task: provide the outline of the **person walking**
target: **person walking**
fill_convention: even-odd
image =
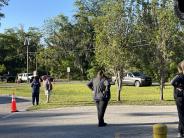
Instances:
[[[88,88],[92,90],[94,97],[93,97],[96,104],[98,117],[98,125],[99,127],[103,127],[107,125],[108,124],[104,122],[104,116],[108,103],[108,102],[110,99],[110,84],[108,80],[105,76],[103,71],[99,71],[97,74],[96,78],[93,79],[87,84]]]
[[[39,99],[40,87],[41,85],[40,84],[39,77],[37,76],[35,76],[31,84],[32,90],[32,104],[35,105],[35,101],[36,101],[36,105],[39,105]]]
[[[184,61],[183,61],[178,64],[178,72],[179,72],[171,81],[171,83],[174,87],[174,98],[176,103],[178,114],[179,121],[178,126],[178,137],[182,138],[182,137],[184,138]]]

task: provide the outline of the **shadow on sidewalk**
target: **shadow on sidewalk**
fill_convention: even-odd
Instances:
[[[16,125],[12,124],[7,124],[2,127],[0,127],[1,135],[2,136],[7,135],[11,136],[24,135],[42,138],[51,138],[49,137],[59,138],[63,137],[68,138],[114,138],[115,134],[120,132],[122,134],[123,138],[152,138],[152,126],[155,124],[153,123],[131,124],[109,124],[108,126],[99,128],[95,125],[83,125],[85,124],[77,125],[73,124],[67,125],[58,125],[53,124],[48,125],[48,124],[43,125],[41,122],[39,126],[37,122],[37,126],[30,126],[23,123],[23,124]],[[168,138],[171,137],[175,136],[177,132],[176,128],[170,127],[168,130]],[[176,122],[166,122],[163,124],[170,125],[174,125],[178,123]]]
[[[178,114],[175,112],[157,112],[151,113],[147,113],[143,112],[145,113],[125,113],[122,115],[135,116],[151,116],[149,117],[154,116],[173,116],[174,117]]]
[[[11,103],[12,99],[12,97],[10,96],[0,96],[0,104],[7,104]],[[29,102],[30,100],[22,98],[16,97],[16,102],[19,103],[25,102]]]

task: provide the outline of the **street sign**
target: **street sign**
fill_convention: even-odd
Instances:
[[[67,71],[69,74],[70,70],[70,67],[67,67]]]

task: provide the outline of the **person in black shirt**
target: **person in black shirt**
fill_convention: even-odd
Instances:
[[[103,72],[104,71],[99,71],[96,77],[97,78],[92,79],[87,85],[92,91],[94,95],[94,100],[96,103],[97,110],[98,114],[98,126],[101,127],[105,126],[108,124],[104,122],[104,116],[108,103],[108,102],[110,98],[110,84],[108,80],[105,76]]]
[[[40,87],[41,85],[40,84],[39,77],[37,76],[35,76],[34,79],[31,84],[32,90],[32,104],[35,105],[35,99],[36,101],[36,105],[40,104],[39,103],[39,99]]]
[[[174,98],[176,103],[178,114],[179,122],[178,126],[178,130],[179,134],[178,132],[179,137],[184,137],[184,61],[182,61],[182,62],[178,64],[178,72],[179,72],[171,81],[171,83],[174,87]]]

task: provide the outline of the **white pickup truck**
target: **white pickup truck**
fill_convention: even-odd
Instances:
[[[30,82],[33,78],[33,74],[31,73],[21,73],[19,74],[18,75],[18,80],[22,82],[26,81]]]

